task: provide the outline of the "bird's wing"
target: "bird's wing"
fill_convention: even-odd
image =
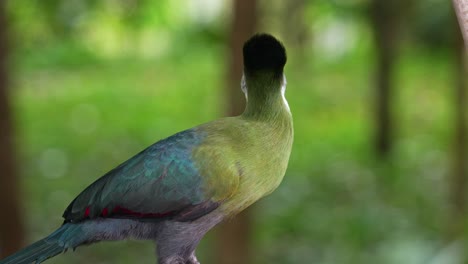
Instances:
[[[216,151],[208,146],[203,147],[205,139],[203,132],[191,129],[176,134],[154,144],[106,174],[89,186],[73,200],[63,214],[66,222],[76,222],[89,218],[110,217],[148,219],[163,218],[174,218],[181,221],[193,220],[216,209],[222,200],[228,198],[238,186],[239,181],[235,165],[219,155],[220,151]],[[229,179],[218,183],[219,173],[224,174],[223,179]],[[193,157],[194,151],[202,160]]]

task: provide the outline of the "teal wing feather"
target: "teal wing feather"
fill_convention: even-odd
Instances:
[[[191,129],[176,134],[152,145],[135,156],[109,172],[88,187],[68,206],[63,215],[66,222],[77,222],[88,218],[105,217],[144,218],[178,217],[182,220],[189,220],[202,215],[216,208],[218,204],[204,191],[203,178],[192,158],[192,151],[203,142],[204,136],[202,132]]]

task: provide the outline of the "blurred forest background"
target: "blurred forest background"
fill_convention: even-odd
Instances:
[[[295,141],[288,171],[280,188],[237,219],[213,231],[202,241],[198,254],[202,263],[275,263],[360,264],[364,263],[405,264],[468,264],[468,231],[466,195],[467,179],[466,82],[468,78],[460,34],[450,1],[438,0],[310,0],[177,0],[2,0],[0,6],[0,252],[2,256],[53,231],[62,223],[61,214],[75,196],[98,177],[150,144],[173,133],[222,116],[240,113],[243,108],[243,98],[239,87],[242,68],[241,45],[253,32],[267,31],[282,39],[289,53],[285,70],[288,80],[287,96],[295,121]],[[155,263],[153,243],[132,241],[95,244],[52,259],[49,263]]]

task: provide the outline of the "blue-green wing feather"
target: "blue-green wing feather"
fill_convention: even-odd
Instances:
[[[195,163],[192,159],[193,149],[200,145],[204,138],[203,133],[192,129],[181,132],[154,144],[103,176],[84,190],[67,208],[63,215],[66,222],[80,221],[86,218],[104,217],[161,217],[172,216],[180,212],[190,212],[191,208],[201,208],[205,210],[214,210],[215,203],[205,196],[203,185],[203,178],[200,174]]]

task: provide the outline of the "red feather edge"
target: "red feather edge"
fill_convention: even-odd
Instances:
[[[109,213],[109,209],[108,208],[104,208],[101,212],[100,216],[103,217],[107,217],[111,215],[130,216],[138,218],[159,218],[169,216],[175,213],[173,211],[162,213],[143,213],[134,211],[120,206],[116,206],[112,211],[110,215]],[[90,206],[87,206],[84,213],[84,218],[88,218],[90,215]]]

